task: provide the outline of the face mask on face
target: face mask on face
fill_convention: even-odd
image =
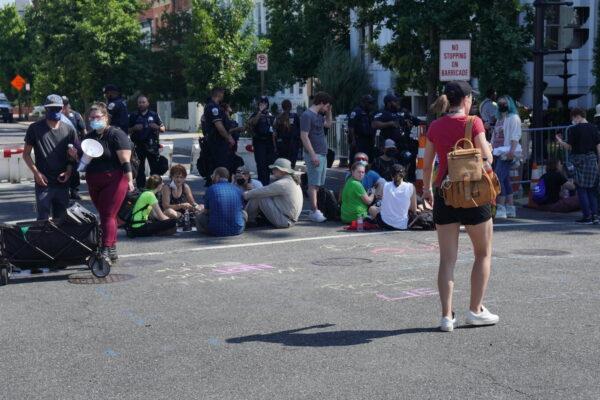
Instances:
[[[398,153],[399,152],[395,149],[388,149],[384,151],[386,156],[394,158]]]
[[[106,127],[106,123],[105,120],[101,119],[102,120],[92,120],[90,123],[90,127],[94,130],[98,130],[102,129]]]
[[[61,109],[57,109],[49,108],[50,109],[46,109],[46,118],[47,120],[56,121],[60,121],[61,119]]]
[[[498,110],[503,113],[506,112],[508,112],[508,105],[504,104],[499,104],[498,106]]]

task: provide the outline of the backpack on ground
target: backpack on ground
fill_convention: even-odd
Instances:
[[[537,204],[541,205],[546,203],[548,196],[545,182],[544,177],[542,177],[533,189],[532,196],[532,200]]]
[[[414,229],[427,230],[435,230],[435,225],[433,217],[433,212],[430,210],[423,210],[418,214],[410,213],[409,217],[409,221],[408,228],[412,230]]]
[[[317,204],[318,208],[328,220],[340,220],[340,209],[339,204],[334,195],[333,191],[327,189],[323,187],[319,187],[317,194]]]

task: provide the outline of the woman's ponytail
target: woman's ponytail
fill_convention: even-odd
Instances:
[[[430,109],[432,113],[436,115],[440,115],[445,113],[448,112],[450,106],[450,102],[448,98],[445,94],[443,94],[437,98],[435,102],[431,105]]]

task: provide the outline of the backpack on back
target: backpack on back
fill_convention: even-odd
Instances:
[[[340,220],[340,208],[338,202],[335,197],[334,192],[323,187],[319,187],[317,194],[317,203],[318,209],[322,211],[323,215],[329,220]]]
[[[127,192],[122,204],[117,214],[117,222],[119,227],[123,227],[127,229],[131,224],[133,216],[133,209],[137,201],[141,194],[137,189],[133,192]]]

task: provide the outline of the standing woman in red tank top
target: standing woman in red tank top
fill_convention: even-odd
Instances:
[[[443,94],[432,107],[434,113],[444,115],[432,123],[428,130],[424,161],[424,191],[423,198],[433,203],[440,253],[438,284],[442,308],[441,331],[452,331],[456,323],[452,305],[452,298],[454,283],[454,270],[458,253],[460,226],[464,225],[472,243],[475,258],[471,275],[471,295],[469,309],[466,314],[466,323],[470,325],[492,325],[498,323],[499,317],[491,313],[483,306],[483,300],[490,274],[491,264],[493,225],[490,205],[473,208],[454,208],[446,205],[442,196],[440,186],[447,173],[447,153],[451,151],[457,141],[464,137],[468,114],[472,104],[472,88],[467,82],[457,81],[447,83]],[[492,154],[485,136],[485,129],[481,118],[475,117],[472,130],[473,145],[481,151],[484,162],[491,164]],[[436,181],[432,182],[434,158],[437,154],[439,165]]]

